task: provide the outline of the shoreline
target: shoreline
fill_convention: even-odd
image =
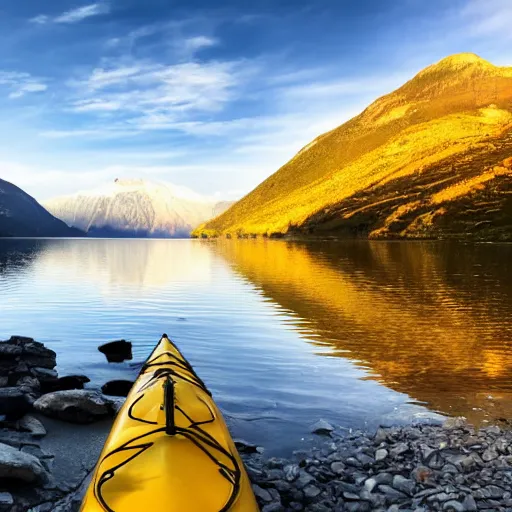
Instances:
[[[403,426],[380,427],[376,432],[366,431],[349,432],[319,419],[312,430],[318,442],[285,458],[265,456],[257,446],[235,440],[245,464],[262,512],[310,511],[387,512],[445,510],[459,512],[479,510],[512,512],[512,421],[504,420],[503,425],[488,426],[477,430],[460,418],[449,418],[441,425],[424,422]],[[14,337],[0,344],[0,512],[69,512],[78,511],[92,471],[123,399],[107,396],[90,389],[68,389],[48,392],[59,384],[83,388],[86,376],[68,376],[59,379],[55,369],[57,354],[30,338]]]

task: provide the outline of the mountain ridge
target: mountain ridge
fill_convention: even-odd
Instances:
[[[73,237],[85,235],[82,231],[68,227],[66,224],[52,215],[31,196],[15,185],[7,181],[0,179],[0,237]]]
[[[512,210],[506,184],[510,169],[503,163],[511,156],[510,133],[512,126],[512,67],[498,67],[473,54],[458,54],[446,58],[424,69],[396,90],[376,100],[357,116],[337,128],[319,136],[301,150],[286,164],[223,214],[195,230],[194,236],[240,235],[326,234],[380,238],[466,236],[466,231],[456,234],[437,229],[437,221],[430,226],[417,222],[417,228],[388,229],[394,221],[391,217],[401,207],[423,214],[431,199],[426,191],[410,193],[416,175],[429,176],[423,183],[434,195],[444,187],[438,187],[440,164],[457,167],[462,172],[451,177],[442,172],[447,187],[486,173],[488,178],[494,167],[501,169],[495,179],[484,179],[480,184],[487,188],[498,183],[499,192],[494,199],[505,204],[500,206],[501,212]],[[358,223],[354,222],[353,210],[346,211],[349,201],[354,207],[366,190],[373,202],[366,201],[368,206],[380,200],[377,189],[397,180],[401,202],[392,201],[394,208],[384,219],[374,207],[369,217],[357,216]],[[506,226],[497,233],[481,232],[482,237],[510,237],[509,230]],[[458,165],[467,157],[472,157],[475,166]],[[338,212],[337,222],[332,222],[332,210]],[[420,199],[421,205],[410,206]],[[477,217],[474,225],[484,219]],[[441,219],[441,213],[433,218]]]
[[[91,190],[82,191],[48,200],[44,204],[54,215],[68,224],[79,228],[87,232],[89,236],[106,237],[148,237],[155,238],[188,237],[192,229],[230,205],[222,206],[222,201],[200,195],[185,187],[177,186],[173,184],[139,179],[118,179]]]

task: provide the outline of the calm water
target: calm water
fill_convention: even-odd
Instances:
[[[15,334],[31,335],[57,351],[59,374],[84,373],[90,377],[94,388],[113,378],[135,378],[138,369],[134,363],[143,361],[164,331],[176,341],[213,392],[235,436],[261,444],[274,453],[285,453],[309,441],[308,426],[321,417],[349,428],[372,428],[381,423],[389,424],[429,418],[435,413],[464,415],[477,422],[512,417],[512,245],[393,242],[294,243],[279,241],[109,240],[0,240],[0,339]],[[98,344],[123,337],[134,343],[134,362],[108,365],[97,349]]]

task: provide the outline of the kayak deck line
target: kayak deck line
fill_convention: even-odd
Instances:
[[[194,512],[257,512],[258,508],[245,469],[220,412],[204,383],[173,342],[164,334],[141,369],[139,376],[118,416],[95,469],[92,481],[81,508],[81,512],[122,512],[146,508],[151,511]]]

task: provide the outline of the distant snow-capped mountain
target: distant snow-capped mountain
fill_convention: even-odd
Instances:
[[[133,179],[116,179],[115,181],[95,190],[81,192],[68,196],[60,197],[46,201],[44,205],[51,213],[69,225],[86,231],[90,236],[141,237],[168,238],[173,237],[188,237],[193,228],[223,212],[231,203],[221,202],[198,194],[187,188],[167,183]]]
[[[82,236],[85,234],[76,229],[72,229],[63,222],[54,217],[46,210],[32,197],[18,187],[7,181],[0,179],[0,237],[65,237]]]

